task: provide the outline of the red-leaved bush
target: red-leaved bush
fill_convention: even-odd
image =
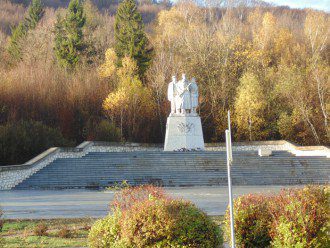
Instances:
[[[147,186],[132,187],[126,188],[116,194],[113,203],[111,204],[113,212],[103,219],[97,221],[93,226],[89,234],[89,246],[93,248],[149,248],[153,247],[164,248],[170,247],[213,248],[218,248],[222,243],[222,238],[219,227],[202,211],[196,207],[193,203],[187,201],[174,199],[165,194],[162,188],[146,185]]]
[[[273,216],[270,234],[273,247],[300,247],[304,248],[315,247],[330,247],[330,239],[327,232],[327,227],[330,223],[329,214],[330,214],[329,187],[315,186],[308,186],[301,189],[286,189],[281,191],[269,204],[269,210]]]
[[[222,242],[219,227],[203,212],[190,202],[182,200],[158,199],[136,202],[131,208],[124,212],[120,221],[122,227],[121,232],[122,236],[127,243],[127,247],[135,247],[139,248],[152,247],[190,247],[217,248]]]
[[[330,223],[329,215],[330,217],[329,187],[319,186],[308,186],[298,189],[284,189],[279,194],[270,196],[258,195],[249,195],[238,197],[234,202],[234,223],[235,229],[236,247],[241,248],[269,247],[280,248],[292,248],[296,247],[303,248],[330,247],[330,240],[327,231],[327,227]],[[230,241],[230,226],[229,211],[227,210],[225,218],[225,232],[227,240]]]
[[[270,197],[260,194],[250,194],[244,196],[238,197],[234,202],[234,223],[236,238],[236,246],[244,248],[250,247],[259,248],[269,247],[271,240],[269,233],[272,216],[268,209],[268,204]],[[224,231],[226,239],[229,243],[230,239],[230,214],[228,208],[225,215],[225,226]]]
[[[116,209],[125,210],[133,206],[135,203],[140,202],[147,200],[151,198],[164,199],[170,199],[170,197],[169,196],[165,194],[164,190],[162,188],[151,185],[141,185],[143,186],[128,187],[123,189],[115,194],[114,199],[111,204],[111,207]]]

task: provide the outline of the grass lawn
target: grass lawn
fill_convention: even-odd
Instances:
[[[87,247],[87,239],[89,230],[95,221],[97,219],[89,218],[80,218],[78,219],[58,219],[36,220],[5,220],[0,240],[0,247],[9,248],[46,248],[69,247]],[[34,232],[41,223],[48,227],[47,234],[43,236],[36,236]],[[219,226],[222,222],[223,216],[212,216],[212,218]],[[67,237],[63,237],[63,231],[67,235]]]
[[[49,247],[53,248],[58,247],[87,247],[87,238],[89,230],[95,219],[89,218],[83,218],[79,219],[60,219],[38,220],[5,220],[1,235],[2,239],[0,242],[0,247],[9,248],[38,248]],[[47,226],[47,234],[42,236],[36,236],[34,231],[41,223]]]

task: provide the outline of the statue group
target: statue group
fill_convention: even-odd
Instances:
[[[174,75],[171,81],[168,86],[168,99],[171,103],[171,112],[170,116],[179,115],[186,115],[197,116],[196,110],[198,106],[198,87],[195,78],[190,81],[187,79],[185,74],[182,74],[182,79],[178,81]]]
[[[168,86],[168,99],[171,103],[171,113],[167,119],[165,140],[164,147],[164,151],[192,151],[203,150],[205,149],[202,129],[201,119],[196,110],[198,106],[199,101],[198,87],[195,79],[188,80],[185,74],[182,74],[182,79],[178,81],[174,75]]]

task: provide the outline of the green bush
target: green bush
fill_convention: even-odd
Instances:
[[[146,201],[137,203],[125,212],[121,221],[122,229],[122,238],[128,243],[129,247],[197,247],[212,248],[219,247],[221,239],[219,229],[208,216],[193,204],[189,202],[181,200],[152,199]]]
[[[237,198],[234,202],[234,223],[235,231],[236,247],[249,248],[259,248],[269,247],[271,239],[269,233],[272,217],[268,209],[269,197],[261,195],[253,195],[248,195]],[[230,214],[228,208],[225,215],[225,226],[224,230],[225,236],[227,241],[230,242]]]
[[[10,123],[0,126],[0,160],[2,165],[23,163],[42,152],[49,148],[53,146],[61,146],[72,145],[65,139],[63,137],[60,131],[52,128],[45,125],[40,122],[32,121],[22,121],[15,123]]]
[[[327,188],[319,186],[309,186],[301,189],[282,190],[280,194],[276,196],[270,207],[273,217],[271,233],[272,239],[272,247],[281,248],[292,248],[296,247],[303,248],[330,247],[330,240],[327,231],[327,225],[329,226],[330,222],[329,217],[330,212],[329,191],[329,187]]]
[[[117,142],[122,140],[120,129],[116,127],[113,123],[107,120],[102,120],[100,121],[89,121],[86,126],[87,136],[86,138],[89,140],[101,141],[112,142]]]
[[[115,248],[126,247],[120,237],[121,229],[120,225],[119,220],[121,216],[121,211],[116,211],[111,215],[109,215],[102,219],[96,221],[92,227],[89,233],[88,239],[89,247],[96,248]]]
[[[120,193],[118,193],[113,204],[114,214],[96,222],[91,229],[89,236],[89,246],[93,248],[124,248],[171,247],[214,248],[218,247],[222,244],[222,240],[219,227],[203,212],[193,204],[189,202],[181,200],[175,200],[165,195],[162,189],[152,186],[144,186],[140,187],[125,189]]]
[[[307,186],[302,189],[292,189],[282,190],[279,194],[271,196],[253,195],[244,196],[237,198],[234,202],[234,222],[235,230],[236,246],[244,248],[253,247],[295,248],[317,248],[330,247],[330,239],[328,238],[327,227],[330,223],[329,217],[330,209],[329,195],[330,197],[329,187],[315,186]],[[230,230],[229,211],[227,210],[225,218],[225,238],[230,241]]]

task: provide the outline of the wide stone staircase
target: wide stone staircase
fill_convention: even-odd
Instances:
[[[164,186],[200,186],[227,185],[226,151],[171,152],[155,151],[133,151],[131,152],[90,152],[81,157],[75,158],[57,158],[45,167],[16,185],[14,189],[27,189],[31,188],[38,189],[75,188],[94,188],[111,186],[126,180],[130,185],[134,185],[151,183]],[[260,157],[257,151],[233,151],[232,177],[233,185],[274,185],[323,184],[329,183],[330,167],[330,159],[324,156],[296,156],[287,151],[273,151],[272,156]]]

